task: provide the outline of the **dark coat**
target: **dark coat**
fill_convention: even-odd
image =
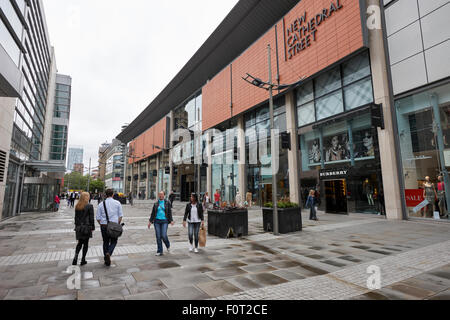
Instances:
[[[173,222],[172,211],[172,207],[169,201],[168,200],[164,200],[165,211],[166,219],[171,223]],[[150,219],[150,223],[154,224],[155,220],[156,220],[157,212],[159,205],[159,201],[157,201],[154,205],[154,207],[153,207]]]
[[[190,203],[188,204],[187,204],[183,221],[187,221],[187,219],[191,220],[191,214],[192,204]],[[201,203],[197,203],[197,206],[198,216],[201,221],[204,221],[204,217],[203,206]]]
[[[92,233],[95,229],[94,211],[94,207],[90,204],[88,204],[83,211],[80,211],[76,210],[75,213],[75,223],[76,239],[79,240],[85,240],[91,238],[92,238]],[[90,232],[89,236],[82,235],[80,231],[80,227],[83,225],[87,225],[91,227],[90,228],[91,232]]]

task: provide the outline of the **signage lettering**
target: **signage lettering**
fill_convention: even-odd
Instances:
[[[291,59],[298,54],[312,45],[312,43],[317,41],[317,28],[327,19],[331,17],[333,13],[343,8],[340,0],[337,0],[331,3],[329,8],[325,8],[319,13],[314,16],[309,20],[307,11],[300,17],[294,20],[289,27],[287,27],[285,31],[286,37],[287,55],[288,59]]]

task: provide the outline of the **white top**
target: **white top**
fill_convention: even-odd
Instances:
[[[111,198],[109,198],[105,200],[107,210],[110,222],[113,222],[118,223],[119,218],[124,216],[123,215],[122,206],[120,202],[115,200]],[[96,219],[97,221],[100,220],[100,224],[103,225],[107,225],[107,221],[105,212],[103,202],[99,204],[97,212]]]
[[[191,223],[200,223],[201,221],[198,216],[198,210],[196,205],[192,205],[191,208],[191,219],[188,219],[188,222]]]

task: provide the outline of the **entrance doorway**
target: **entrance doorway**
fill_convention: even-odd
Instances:
[[[326,213],[339,214],[348,214],[347,199],[347,187],[346,180],[343,179],[339,180],[325,181],[325,189],[326,209]]]

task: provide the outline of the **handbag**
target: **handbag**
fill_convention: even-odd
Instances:
[[[202,226],[199,233],[199,246],[203,248],[206,247],[206,230],[204,226]]]
[[[108,213],[106,207],[106,201],[103,201],[107,222],[107,234],[110,238],[115,239],[117,239],[121,237],[123,233],[123,229],[122,225],[119,224],[114,222],[111,222],[109,219]]]

